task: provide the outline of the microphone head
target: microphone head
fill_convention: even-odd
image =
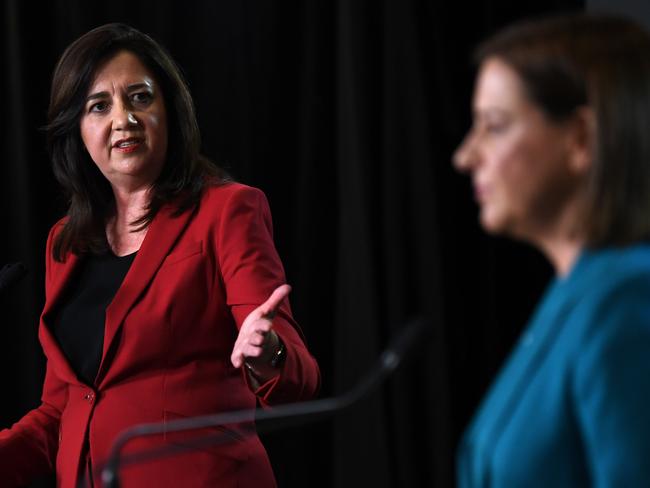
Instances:
[[[0,293],[1,295],[4,291],[12,286],[22,279],[27,273],[27,268],[20,262],[15,263],[11,263],[4,266],[0,271]]]
[[[391,342],[386,350],[382,353],[381,360],[384,368],[390,371],[394,370],[400,363],[411,349],[415,348],[429,331],[433,325],[422,317],[419,317],[410,321],[396,336]]]

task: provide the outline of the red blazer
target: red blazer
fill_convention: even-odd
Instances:
[[[240,325],[251,310],[266,300],[274,288],[286,281],[282,265],[273,244],[271,217],[266,198],[260,190],[234,183],[207,188],[197,210],[173,217],[173,208],[163,207],[151,223],[141,247],[120,288],[106,312],[103,355],[95,385],[83,384],[75,375],[49,328],[54,310],[80,259],[70,254],[62,264],[52,258],[52,242],[62,223],[55,224],[48,239],[46,261],[46,299],[38,334],[48,362],[41,404],[9,429],[0,432],[0,486],[22,485],[39,473],[55,470],[59,488],[75,488],[89,461],[96,467],[104,460],[117,434],[138,423],[161,422],[193,416],[255,407],[257,398],[264,405],[308,399],[314,395],[320,383],[317,363],[307,350],[287,303],[283,303],[274,321],[274,328],[286,346],[286,360],[280,374],[253,392],[245,373],[232,367],[229,357]],[[222,429],[232,442],[121,469],[122,487],[270,487],[276,485],[265,450],[256,436],[241,436],[235,428]],[[171,433],[128,443],[125,454],[146,448],[173,444],[202,433]],[[94,486],[102,486],[96,474]]]

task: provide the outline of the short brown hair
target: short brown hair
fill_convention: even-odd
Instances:
[[[594,157],[585,196],[584,232],[589,246],[622,245],[650,238],[650,36],[646,30],[631,20],[605,15],[575,14],[517,23],[500,32],[480,45],[476,52],[476,61],[480,63],[494,56],[512,67],[521,78],[528,97],[553,121],[563,121],[572,116],[579,107],[588,106],[594,111],[597,125]]]

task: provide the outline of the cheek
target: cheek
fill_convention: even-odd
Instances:
[[[151,130],[150,141],[151,139],[152,149],[155,153],[161,157],[163,157],[166,152],[167,148],[167,132],[164,120],[157,119],[153,119],[150,126]]]
[[[535,159],[538,155],[539,151],[543,151],[546,149],[537,147],[528,140],[524,138],[519,137],[512,140],[500,147],[495,155],[494,172],[494,176],[503,191],[511,198],[516,199],[522,195],[533,180],[538,169],[535,163]]]
[[[151,115],[149,118],[148,123],[149,127],[155,132],[153,133],[157,133],[160,131],[161,125],[161,117],[156,115]]]
[[[80,133],[81,139],[83,143],[87,148],[90,143],[91,143],[91,136],[92,132],[90,130],[89,124],[82,122],[80,125]]]
[[[147,124],[150,129],[152,139],[155,140],[157,145],[161,146],[166,147],[167,135],[167,131],[166,118],[164,114],[152,114],[149,118]]]
[[[105,144],[106,136],[101,126],[91,122],[83,122],[80,125],[80,132],[82,141],[91,155],[100,151],[104,148]]]

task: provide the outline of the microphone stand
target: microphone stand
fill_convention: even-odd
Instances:
[[[432,324],[420,317],[406,324],[387,348],[381,354],[373,368],[352,388],[341,395],[317,400],[280,405],[267,410],[249,409],[221,413],[159,423],[140,424],[123,431],[117,438],[101,471],[103,485],[107,488],[120,488],[118,471],[120,467],[182,451],[190,450],[207,445],[212,445],[227,441],[222,433],[202,437],[186,443],[182,446],[164,446],[121,457],[120,453],[126,444],[135,438],[203,428],[238,423],[255,421],[258,425],[258,431],[267,431],[310,422],[318,418],[334,414],[351,406],[377,387],[399,366],[406,354]]]

